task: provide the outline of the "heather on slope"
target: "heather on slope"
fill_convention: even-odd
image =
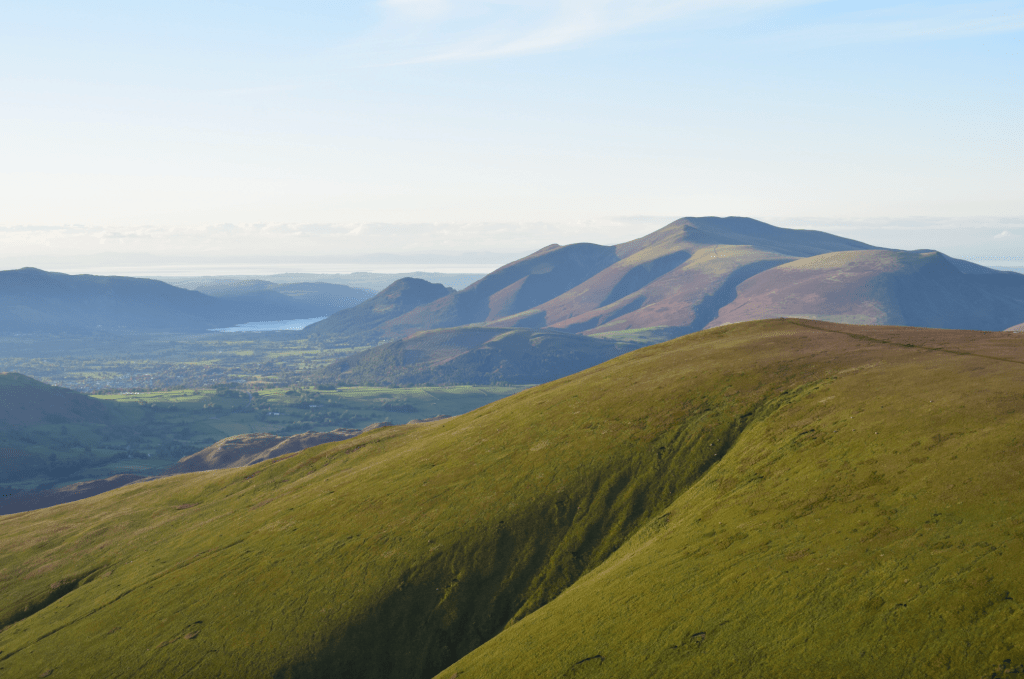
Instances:
[[[77,503],[0,519],[0,676],[183,676],[479,677],[762,676],[981,676],[1009,658],[1010,667],[1024,664],[1018,569],[1024,555],[1024,502],[1021,498],[1024,352],[1020,335],[850,326],[779,320],[730,325],[646,348],[443,422],[379,430],[242,469],[204,472],[127,487]]]

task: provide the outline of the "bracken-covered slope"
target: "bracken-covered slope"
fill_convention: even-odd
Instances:
[[[833,253],[796,260],[757,274],[738,285],[736,299],[721,310],[710,326],[769,317],[794,316],[847,323],[989,330],[1001,330],[1024,318],[1024,275],[998,271],[949,258],[937,252],[910,252],[891,250],[871,250]]]
[[[67,505],[0,519],[0,677],[70,676],[235,677],[657,677],[708,676],[978,677],[1024,667],[1024,616],[1020,566],[1024,559],[1024,397],[1024,348],[1020,334],[833,325],[823,322],[775,320],[729,325],[640,350],[444,422],[378,430],[243,469],[199,473],[134,485]]]
[[[560,331],[465,326],[455,328],[424,331],[339,360],[324,369],[317,379],[344,385],[373,385],[377,386],[537,384],[564,377],[638,348],[641,344],[575,335]]]

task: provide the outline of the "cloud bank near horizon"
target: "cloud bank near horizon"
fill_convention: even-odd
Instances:
[[[243,271],[247,265],[264,273],[286,265],[310,271],[351,271],[367,266],[396,270],[418,265],[463,270],[489,270],[553,243],[566,244],[584,242],[611,245],[642,237],[673,221],[676,217],[648,215],[610,218],[573,223],[373,223],[347,224],[218,224],[196,228],[146,227],[119,229],[79,225],[0,227],[5,248],[0,257],[0,268],[36,267],[66,270],[103,272],[127,267],[136,272],[170,266],[176,270],[218,268]],[[842,219],[814,218],[764,219],[777,226],[821,230],[875,245],[900,249],[936,249],[956,257],[984,262],[1002,262],[1010,266],[1024,263],[1024,217],[986,217],[962,218],[915,217],[898,219]]]

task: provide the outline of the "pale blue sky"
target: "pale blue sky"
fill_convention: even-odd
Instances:
[[[1014,259],[1024,254],[1024,2],[832,2],[645,0],[392,0],[365,2],[38,2],[3,8],[0,30],[0,267],[104,269],[143,253],[164,261],[307,266],[378,252],[528,252],[552,242],[621,242],[685,215],[746,215],[780,225],[821,228],[882,245],[939,248],[961,257]]]

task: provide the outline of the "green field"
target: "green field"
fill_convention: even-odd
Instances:
[[[462,414],[527,388],[523,386],[497,387],[477,387],[471,386],[396,388],[358,387],[317,388],[307,387],[266,389],[247,392],[229,387],[215,390],[182,390],[136,394],[101,395],[95,398],[139,406],[201,424],[222,437],[246,433],[265,432],[284,435],[309,431],[326,431],[337,428],[362,428],[377,422],[405,423],[411,420],[437,416]]]
[[[985,677],[1024,672],[1024,611],[1020,563],[1024,563],[1024,390],[1024,343],[1018,334],[843,326],[817,322],[776,320],[730,325],[646,348],[446,421],[383,429],[246,468],[183,475],[130,486],[79,502],[0,519],[0,676],[469,678],[518,677]]]
[[[307,339],[294,332],[207,333],[200,335],[183,335],[152,333],[126,336],[116,335],[90,337],[33,335],[0,336],[0,370],[19,372],[54,385],[68,387],[87,393],[115,393],[125,391],[156,391],[181,388],[208,388],[220,383],[245,382],[258,388],[310,384],[308,377],[329,363],[366,347],[349,347],[324,338]]]

